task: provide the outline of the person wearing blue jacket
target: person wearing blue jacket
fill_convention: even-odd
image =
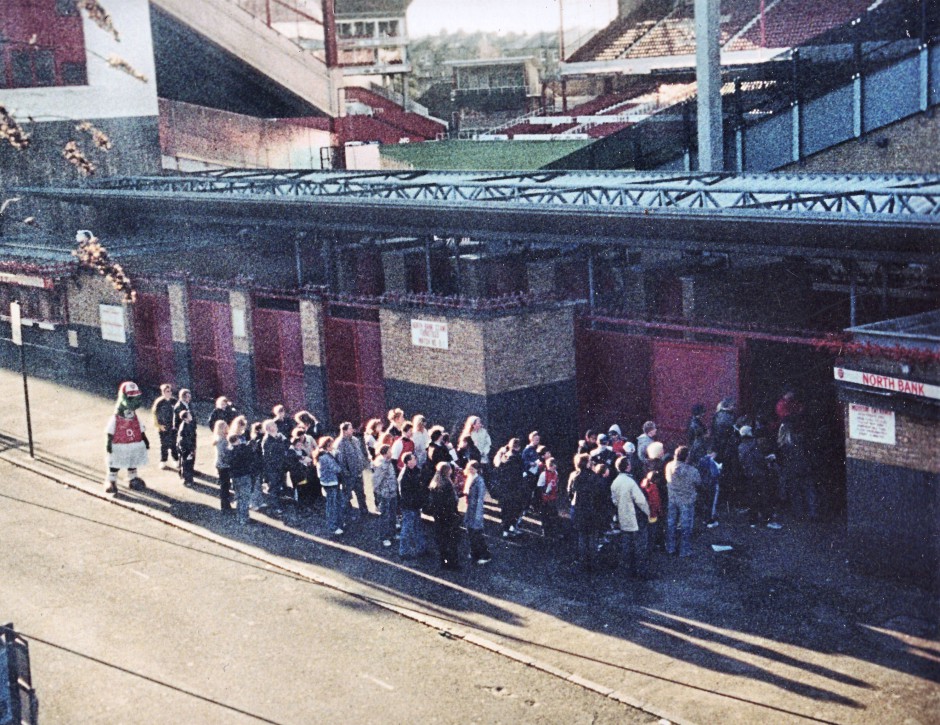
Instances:
[[[341,468],[334,454],[334,438],[325,435],[318,442],[319,451],[316,463],[321,486],[326,496],[326,508],[327,526],[335,536],[341,536],[344,532],[343,527],[344,523],[343,518],[344,507],[339,486],[339,477]]]
[[[464,518],[464,522],[467,529],[470,546],[470,558],[480,566],[491,561],[491,555],[486,545],[484,534],[484,517],[485,511],[484,504],[487,491],[484,479],[480,472],[481,466],[480,462],[473,460],[469,460],[463,472],[466,478],[465,489],[467,500],[467,508]]]

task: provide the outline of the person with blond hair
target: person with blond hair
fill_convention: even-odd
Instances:
[[[481,456],[480,462],[485,466],[491,461],[489,457],[492,446],[492,440],[480,417],[472,415],[467,418],[457,442],[461,442],[467,435],[471,437]]]

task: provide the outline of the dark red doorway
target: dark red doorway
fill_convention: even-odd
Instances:
[[[657,339],[652,343],[651,388],[650,418],[658,425],[658,437],[669,449],[686,442],[686,433],[693,404],[703,403],[707,410],[705,421],[707,425],[718,401],[728,397],[738,400],[740,385],[739,347],[732,345],[689,342]]]
[[[296,301],[272,300],[257,300],[253,315],[253,330],[258,404],[262,411],[269,411],[275,404],[284,404],[291,413],[306,408],[304,390],[304,372],[300,314]]]
[[[136,382],[143,388],[157,388],[164,382],[175,383],[174,355],[169,302],[165,296],[139,292],[133,309],[134,317],[134,338],[136,357]]]
[[[325,321],[325,343],[328,403],[331,421],[335,424],[348,420],[358,427],[372,417],[385,417],[385,394],[380,327],[378,319],[378,309],[366,306],[329,305]]]
[[[232,398],[237,403],[237,384],[230,304],[222,302],[190,298],[189,308],[190,314],[190,339],[193,368],[193,395],[199,399],[212,400],[223,395]]]

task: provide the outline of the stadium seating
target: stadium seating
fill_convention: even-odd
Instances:
[[[864,14],[878,0],[818,0],[808,9],[805,0],[781,0],[775,3],[768,0],[762,25],[759,0],[721,0],[721,43],[728,51],[750,50],[762,47],[779,48],[797,46],[812,37],[848,22]],[[694,0],[679,0],[675,3],[651,0],[626,17],[616,19],[569,57],[568,62],[589,62],[689,55],[695,54]]]
[[[865,14],[873,0],[840,0],[836,2],[831,0],[813,3],[812,12],[807,12],[806,3],[801,0],[782,0],[765,11],[763,27],[763,44],[761,22],[755,22],[741,37],[734,40],[729,49],[739,50],[757,47],[779,48],[792,47],[803,43],[815,36],[851,21]]]
[[[345,89],[347,101],[354,101],[374,109],[371,119],[380,125],[366,122],[350,124],[350,128],[366,130],[374,134],[380,131],[384,143],[389,143],[383,139],[389,136],[389,128],[399,131],[399,137],[407,137],[413,140],[433,140],[441,133],[447,130],[444,125],[432,119],[406,110],[393,101],[364,88],[358,87],[349,87]],[[379,140],[371,138],[356,139],[352,137],[348,140]],[[399,139],[395,139],[392,143],[397,143]]]

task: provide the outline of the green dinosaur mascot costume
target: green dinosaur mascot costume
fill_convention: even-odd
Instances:
[[[117,493],[117,473],[122,468],[127,468],[129,488],[139,490],[146,488],[144,481],[138,477],[137,469],[147,463],[149,444],[143,423],[139,420],[136,411],[143,402],[140,389],[134,382],[127,381],[120,385],[115,413],[110,417],[106,429],[107,436],[108,472],[106,481],[107,493]]]

